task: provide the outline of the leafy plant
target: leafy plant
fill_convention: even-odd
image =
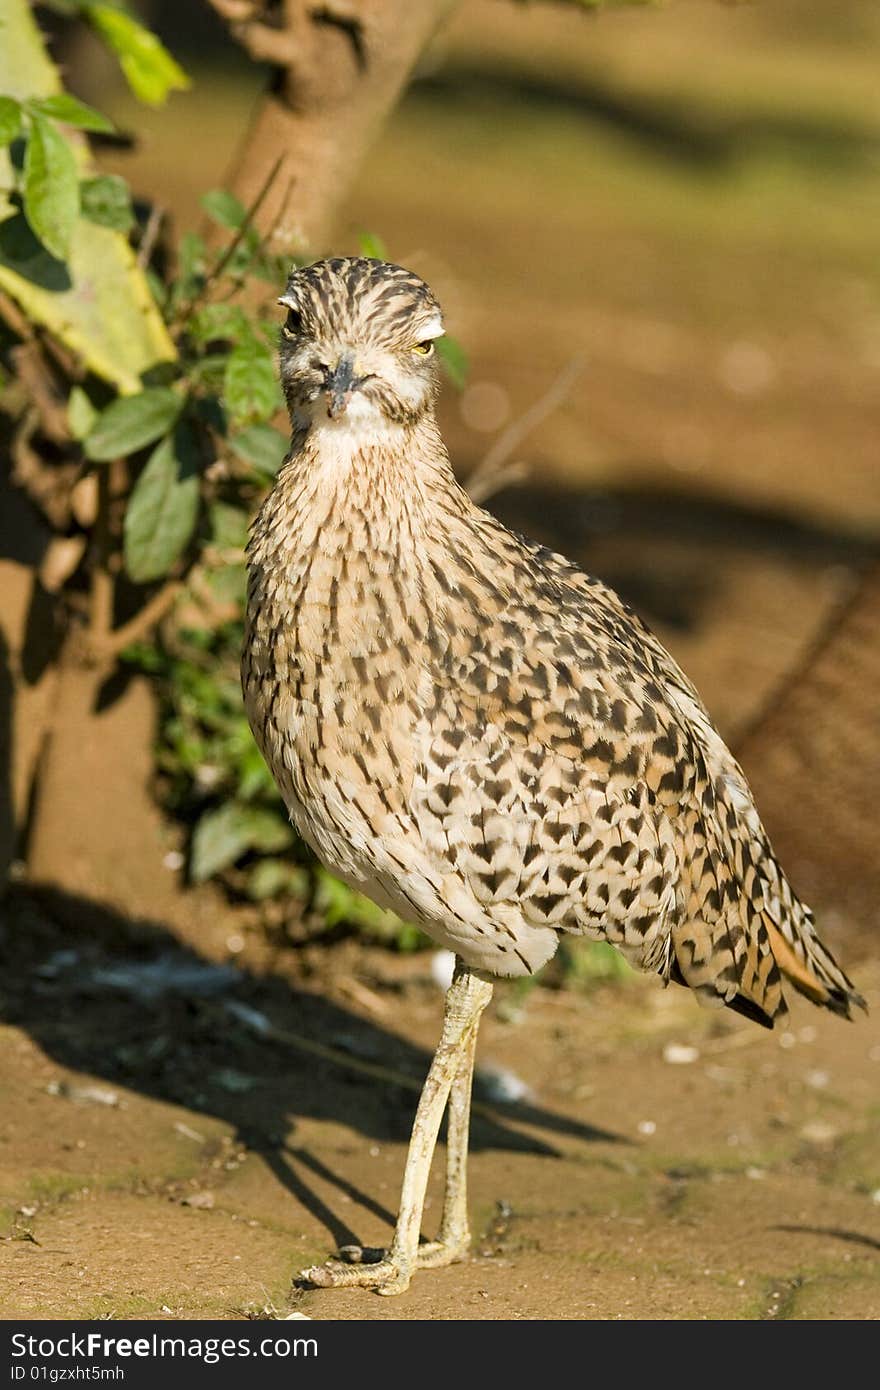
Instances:
[[[33,92],[21,93],[21,74],[0,68],[0,156],[0,288],[49,330],[45,338],[29,340],[47,385],[36,401],[21,375],[21,320],[0,293],[0,409],[11,430],[13,460],[57,535],[56,554],[65,556],[58,598],[67,627],[81,630],[90,660],[108,665],[119,659],[150,673],[161,699],[156,781],[166,808],[189,828],[188,877],[195,883],[220,876],[230,890],[256,901],[289,894],[312,906],[314,920],[334,929],[345,920],[405,946],[419,936],[325,874],[298,841],[247,725],[237,679],[245,593],[244,550],[249,518],[279,468],[288,443],[276,368],[277,313],[274,302],[291,266],[265,246],[253,219],[268,186],[249,209],[225,189],[206,193],[202,202],[211,231],[184,236],[177,245],[156,233],[149,209],[137,219],[126,181],[93,172],[86,137],[114,129],[107,117],[61,89],[23,0],[11,0],[10,20],[31,58]],[[62,0],[65,13],[78,13],[110,44],[137,96],[156,103],[188,80],[155,37],[115,5]],[[76,300],[83,249],[111,233],[115,258],[91,258],[87,277],[92,300],[99,299],[109,263],[127,271],[103,310],[89,321],[92,349],[83,349],[88,295]],[[155,318],[154,343],[122,368],[114,343],[127,310]],[[28,253],[3,262],[13,231]],[[71,348],[76,356],[59,358],[55,343]],[[54,406],[56,391],[67,397],[64,412]]]
[[[347,923],[406,950],[423,943],[421,934],[330,877],[296,839],[272,780],[253,741],[242,707],[238,676],[245,595],[244,549],[248,522],[287,451],[287,432],[276,368],[277,296],[291,265],[266,247],[254,219],[273,177],[248,209],[226,189],[207,192],[201,199],[209,230],[172,241],[150,208],[136,210],[125,179],[94,172],[87,137],[114,131],[109,118],[61,88],[25,0],[8,0],[7,31],[28,59],[22,68],[0,61],[0,408],[10,427],[13,463],[55,533],[53,583],[65,627],[79,633],[89,661],[110,667],[118,659],[151,675],[161,700],[156,783],[167,811],[188,828],[187,874],[193,883],[220,878],[229,891],[257,902],[290,895],[309,907],[311,920],[330,930]],[[187,77],[153,34],[113,3],[53,0],[54,7],[83,19],[110,46],[136,96],[154,105],[188,84]],[[13,302],[44,336],[25,335],[46,387],[35,395],[22,374],[22,327]],[[460,345],[447,338],[440,358],[454,384],[463,384],[467,362]],[[385,258],[388,252],[377,236],[364,232],[361,253]]]

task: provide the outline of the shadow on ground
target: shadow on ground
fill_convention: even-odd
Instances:
[[[589,569],[596,568],[595,551],[601,546],[601,577],[638,611],[645,621],[687,631],[699,627],[706,601],[720,588],[724,578],[720,557],[771,557],[796,565],[865,568],[880,555],[880,537],[764,507],[754,507],[689,486],[686,494],[649,487],[592,490],[553,488],[528,482],[503,491],[489,501],[488,508],[511,528],[551,546]],[[714,559],[707,565],[707,549]]]
[[[130,920],[91,901],[50,890],[11,893],[6,902],[7,926],[0,945],[0,1019],[23,1030],[59,1065],[223,1121],[234,1130],[234,1139],[261,1157],[280,1182],[341,1244],[358,1243],[358,1235],[314,1192],[309,1175],[321,1178],[393,1227],[395,1215],[338,1175],[296,1141],[296,1124],[303,1119],[329,1120],[354,1128],[367,1142],[407,1141],[418,1089],[430,1063],[430,1054],[396,1033],[276,977],[212,963],[185,946],[160,923]],[[525,1102],[494,1103],[480,1091],[479,1079],[474,1094],[481,1107],[472,1125],[471,1151],[491,1149],[557,1157],[552,1135],[584,1141],[622,1141],[620,1136]],[[398,1084],[358,1073],[363,1064],[382,1067],[399,1078]],[[310,1041],[336,1051],[339,1061],[307,1053]],[[272,1024],[273,1034],[262,1037],[253,1019]],[[436,993],[438,1037],[442,1004]],[[519,1125],[535,1127],[542,1135],[523,1132]]]

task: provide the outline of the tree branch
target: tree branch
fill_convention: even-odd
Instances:
[[[96,658],[107,661],[116,657],[128,646],[149,634],[171,609],[184,587],[181,580],[171,580],[166,582],[130,620],[113,630],[106,632],[99,640],[90,639],[90,648]]]
[[[467,479],[466,490],[474,502],[481,502],[514,481],[521,481],[527,472],[527,464],[511,461],[511,456],[519,446],[568,395],[574,381],[583,369],[583,358],[577,357],[566,365],[542,397],[520,417],[512,422],[495,441],[481,461]]]

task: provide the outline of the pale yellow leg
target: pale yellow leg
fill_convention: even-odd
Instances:
[[[459,1067],[450,1090],[447,1117],[447,1153],[445,1193],[438,1240],[418,1246],[418,1267],[434,1267],[451,1263],[464,1257],[470,1245],[467,1199],[467,1164],[472,1083],[479,1018],[478,1014],[467,1037],[463,1040]]]
[[[395,1234],[388,1255],[376,1263],[348,1263],[335,1260],[303,1271],[301,1277],[320,1287],[369,1286],[386,1295],[404,1292],[416,1267],[446,1264],[462,1256],[469,1241],[466,1204],[466,1167],[471,1085],[476,1038],[480,1017],[492,994],[492,986],[471,974],[459,960],[447,995],[442,1034],[418,1104],[408,1151]],[[447,1100],[450,1106],[448,1137],[447,1181],[439,1241],[419,1247],[419,1233],[430,1166]],[[357,1251],[349,1251],[348,1258],[358,1259]]]

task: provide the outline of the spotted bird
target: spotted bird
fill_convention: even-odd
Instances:
[[[334,875],[419,927],[457,957],[440,1040],[416,1113],[393,1244],[382,1260],[367,1264],[358,1250],[303,1273],[314,1285],[368,1285],[387,1295],[405,1290],[415,1269],[461,1259],[469,1244],[465,1180],[472,1071],[478,1023],[496,978],[529,976],[551,959],[564,933],[613,943],[632,964],[770,1027],[785,1011],[783,983],[847,1018],[862,999],[816,934],[810,910],[797,898],[774,855],[745,779],[690,682],[654,635],[613,591],[562,556],[513,533],[473,503],[455,479],[435,418],[435,342],[445,332],[440,306],[427,284],[405,269],[373,259],[336,257],[294,271],[284,292],[280,369],[292,426],[291,450],[252,528],[242,682],[249,721],[298,832]],[[446,1105],[449,1109],[446,1190],[438,1240],[419,1244],[420,1224],[430,1162]]]

